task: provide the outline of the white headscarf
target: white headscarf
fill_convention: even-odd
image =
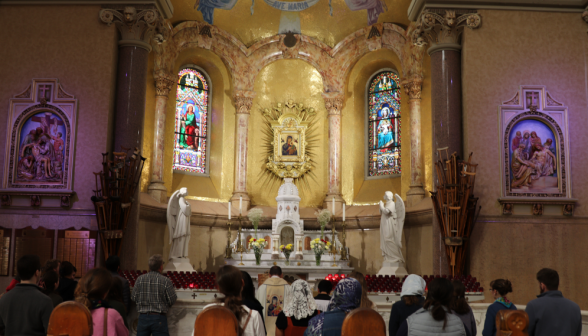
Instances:
[[[312,295],[312,291],[306,281],[302,280],[297,280],[292,283],[290,290],[286,294],[284,313],[286,317],[293,317],[298,320],[311,316],[317,308],[316,303]]]
[[[417,275],[411,274],[405,280],[402,287],[401,296],[402,297],[406,295],[417,295],[424,296],[426,285],[426,281],[421,277]]]

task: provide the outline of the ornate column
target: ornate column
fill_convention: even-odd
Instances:
[[[414,44],[420,46],[430,43],[430,47],[427,51],[431,58],[432,104],[433,144],[433,163],[446,157],[440,158],[437,154],[437,149],[446,147],[449,155],[455,153],[463,159],[462,134],[461,89],[461,46],[458,39],[466,26],[471,29],[478,28],[481,23],[481,18],[477,13],[473,13],[469,10],[453,10],[445,9],[443,16],[437,13],[425,11],[421,15],[419,28],[414,31],[412,38]],[[433,270],[435,274],[449,274],[449,272],[443,239],[435,216],[433,216]],[[433,188],[438,184],[437,175],[433,168]]]
[[[409,98],[410,124],[411,137],[410,138],[411,147],[410,176],[410,185],[407,194],[407,206],[410,207],[416,204],[425,197],[425,190],[423,189],[422,172],[421,128],[421,106],[422,76],[414,76],[403,81],[402,84]]]
[[[341,210],[343,201],[341,194],[341,112],[344,100],[344,93],[340,92],[324,92],[322,95],[324,99],[328,116],[329,128],[329,152],[328,193],[323,203],[323,207],[331,210],[331,203],[334,196],[335,199],[335,208],[334,212],[337,213]]]
[[[162,70],[155,72],[156,100],[155,105],[153,151],[152,156],[152,171],[150,184],[148,190],[151,197],[161,203],[167,203],[167,190],[164,185],[163,180],[163,168],[164,164],[163,160],[164,152],[166,108],[168,100],[169,93],[175,82],[172,75]]]
[[[100,20],[108,25],[115,24],[120,33],[118,57],[116,100],[114,119],[113,151],[117,152],[121,150],[121,146],[128,148],[137,148],[142,149],[146,88],[146,78],[149,53],[152,49],[150,43],[160,16],[156,9],[148,9],[138,10],[134,7],[115,6],[111,9],[102,9],[99,13]],[[139,213],[139,187],[134,196],[136,201],[132,208],[124,237],[121,257],[122,263],[121,268],[135,269],[137,262],[137,244]]]
[[[248,136],[248,123],[253,100],[256,95],[254,91],[249,91],[239,90],[234,93],[234,99],[236,111],[235,150],[235,182],[233,195],[231,201],[234,208],[239,209],[239,203],[242,196],[243,203],[243,214],[247,213],[250,203],[250,199],[247,192],[247,168]]]

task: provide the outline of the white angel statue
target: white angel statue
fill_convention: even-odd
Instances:
[[[185,198],[188,195],[187,188],[181,188],[172,195],[168,203],[167,216],[167,220],[169,231],[170,244],[172,244],[169,255],[169,258],[188,258],[188,249],[191,231],[190,230],[190,226],[191,206]]]
[[[384,196],[385,204],[380,200],[380,211],[381,217],[380,232],[381,236],[380,240],[382,253],[385,262],[398,263],[404,263],[404,259],[402,255],[402,237],[405,215],[405,207],[402,198],[397,194],[395,195],[396,201],[394,203],[394,195],[391,191],[386,191]]]

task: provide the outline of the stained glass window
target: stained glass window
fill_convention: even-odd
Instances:
[[[173,166],[173,170],[194,173],[207,173],[207,145],[209,102],[209,85],[203,73],[193,68],[186,68],[179,72],[176,101],[175,132]]]
[[[368,90],[368,139],[367,176],[371,177],[401,174],[401,153],[400,148],[401,142],[400,129],[401,131],[400,104],[400,91],[399,78],[394,72],[388,71],[383,71],[374,76],[370,83]]]

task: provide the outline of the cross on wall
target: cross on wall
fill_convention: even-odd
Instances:
[[[33,121],[38,122],[42,125],[43,131],[45,134],[49,134],[49,127],[55,122],[57,122],[57,125],[64,125],[63,121],[60,120],[55,118],[56,119],[52,118],[51,119],[52,113],[45,113],[45,117],[41,117],[35,116],[30,119]]]
[[[41,101],[42,98],[44,98],[48,101],[51,101],[51,97],[52,85],[46,84],[42,84],[38,86],[38,98],[37,96],[38,101]]]

